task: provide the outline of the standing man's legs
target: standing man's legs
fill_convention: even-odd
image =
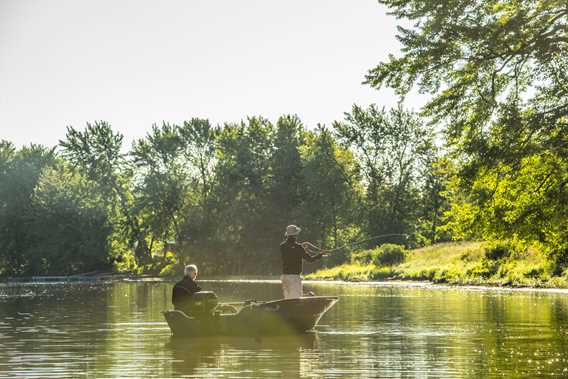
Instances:
[[[285,299],[298,298],[302,296],[302,284],[300,275],[285,274],[281,276],[281,279],[284,297]]]

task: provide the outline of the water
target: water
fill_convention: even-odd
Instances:
[[[307,288],[319,294],[340,296],[340,300],[321,321],[317,333],[302,336],[269,338],[203,338],[191,340],[173,340],[161,312],[169,307],[172,283],[123,282],[103,285],[80,284],[36,284],[0,285],[0,378],[52,378],[57,377],[94,378],[139,377],[283,378],[413,377],[451,378],[568,376],[568,295],[559,293],[514,292],[374,285],[308,284]],[[274,282],[202,282],[202,287],[216,291],[223,301],[280,298],[280,286]]]

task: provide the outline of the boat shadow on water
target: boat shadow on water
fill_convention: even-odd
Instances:
[[[171,338],[165,345],[165,349],[170,351],[172,355],[172,370],[179,375],[194,375],[198,377],[207,373],[216,372],[220,374],[219,370],[244,370],[268,368],[275,369],[286,362],[286,367],[279,367],[285,371],[291,370],[291,374],[296,375],[301,356],[306,351],[312,352],[319,350],[319,337],[317,332],[310,332],[284,336],[246,337],[232,336],[184,337]],[[254,367],[236,367],[248,360],[255,360]]]

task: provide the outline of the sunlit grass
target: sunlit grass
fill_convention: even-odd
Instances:
[[[461,242],[459,243],[449,243],[439,244],[411,251],[405,262],[395,268],[400,279],[424,280],[428,280],[436,282],[448,282],[457,283],[479,264],[484,255],[483,247],[485,243],[479,242]]]
[[[315,273],[308,275],[307,278],[328,279],[336,279],[354,281],[363,281],[370,280],[372,271],[376,269],[376,266],[374,264],[364,265],[355,263],[353,264],[346,264],[326,269],[321,270]]]
[[[485,255],[486,242],[460,242],[439,244],[410,251],[404,263],[390,267],[379,267],[374,264],[351,263],[321,270],[306,276],[310,279],[331,279],[351,281],[385,280],[389,279],[427,281],[463,285],[489,285],[523,287],[568,287],[568,271],[562,276],[552,276],[551,268],[543,254],[537,249],[533,247],[514,257],[496,260],[487,259]]]

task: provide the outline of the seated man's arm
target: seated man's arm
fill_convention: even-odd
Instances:
[[[193,285],[193,289],[192,287],[193,292],[198,292],[202,290],[202,288],[197,285],[198,284],[194,282]]]

